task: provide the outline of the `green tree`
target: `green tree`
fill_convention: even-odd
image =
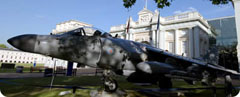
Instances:
[[[233,45],[219,46],[219,65],[224,66],[226,68],[234,70],[239,71],[238,64],[237,49],[236,50],[237,44],[238,43],[233,43]]]
[[[0,44],[0,48],[9,48],[4,44]]]
[[[170,6],[171,2],[175,0],[154,0],[157,5],[158,8],[163,8],[167,6]],[[125,8],[129,8],[133,6],[135,4],[136,0],[123,0],[124,4],[123,4]],[[216,5],[223,4],[229,4],[227,3],[232,2],[232,0],[209,0],[213,3],[212,4]]]

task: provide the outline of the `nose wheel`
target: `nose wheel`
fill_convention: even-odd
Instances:
[[[110,92],[115,92],[117,90],[118,86],[117,82],[115,82],[117,81],[111,78],[105,78],[104,81],[104,85],[105,91]]]
[[[104,70],[103,73],[103,82],[104,80],[103,84],[106,92],[114,92],[118,89],[118,85],[117,81],[112,78],[113,74],[110,70]]]

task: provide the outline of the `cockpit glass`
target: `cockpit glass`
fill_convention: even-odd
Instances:
[[[98,29],[94,27],[80,27],[82,28],[78,28],[74,30],[73,29],[74,35],[82,36],[85,35],[89,36],[98,35],[102,35],[107,32],[104,31],[99,29]]]

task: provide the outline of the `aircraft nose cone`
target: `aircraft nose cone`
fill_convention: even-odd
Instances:
[[[29,35],[22,35],[11,38],[7,40],[9,44],[10,44],[16,48],[20,50],[30,52],[34,52],[35,45],[36,41],[37,35],[33,35],[27,34]]]

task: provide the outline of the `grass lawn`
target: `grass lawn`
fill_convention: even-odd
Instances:
[[[16,66],[24,66],[24,68],[23,72],[30,72],[30,67],[34,65],[32,64],[20,63],[16,63],[15,68],[13,69],[0,69],[0,73],[11,73],[16,72]],[[36,66],[44,66],[44,64],[36,64]],[[1,64],[2,64],[0,61],[0,66],[1,68]],[[36,70],[36,72],[37,72],[37,71]]]
[[[44,78],[34,78],[14,79],[5,79],[5,80],[16,83],[20,83],[23,85],[11,85],[3,83],[0,81],[0,89],[5,96],[10,97],[58,97],[59,93],[63,91],[69,91],[72,89],[59,89],[55,88],[51,90],[48,88],[43,88],[27,86],[28,85],[49,85],[51,81],[51,77],[46,77]],[[56,77],[54,81],[54,85],[58,85],[79,86],[86,87],[94,89],[99,89],[104,87],[100,86],[102,85],[102,81],[101,81],[99,76],[82,76],[80,77]],[[127,82],[124,77],[118,77],[116,78],[119,84],[120,89],[122,89],[126,90],[129,96],[132,97],[145,97],[149,96],[145,94],[134,90],[132,89],[152,88],[157,88],[157,86],[156,85],[146,86],[140,86]],[[186,95],[181,97],[212,97],[212,91],[210,90],[198,90],[190,92],[184,94]],[[89,97],[90,95],[91,90],[87,89],[83,90],[78,89],[75,95],[71,93],[60,97]],[[184,82],[185,81],[173,80],[173,86],[176,87],[188,88],[191,87],[203,87],[198,82],[197,85],[189,85]],[[224,97],[224,91],[222,90],[217,90],[217,97]],[[168,97],[169,95],[164,94],[163,97]],[[221,86],[223,85],[219,85],[217,86]],[[1,80],[3,80],[4,79],[0,79]]]

